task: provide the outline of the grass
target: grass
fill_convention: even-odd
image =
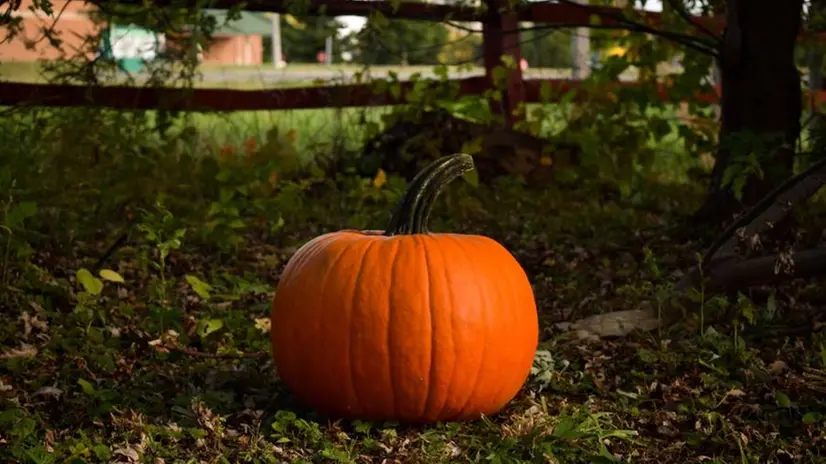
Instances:
[[[36,62],[14,61],[0,61],[0,79],[5,81],[20,82],[42,82],[43,80],[40,73],[40,64]]]
[[[285,88],[317,85],[321,85],[330,80],[326,76],[322,79],[307,79],[300,76],[305,73],[320,72],[324,77],[329,73],[347,72],[352,73],[363,70],[363,66],[357,65],[335,64],[330,66],[314,64],[291,64],[283,68],[277,69],[265,64],[260,66],[222,65],[208,63],[200,66],[199,71],[219,75],[221,79],[203,79],[196,82],[196,87],[209,88],[236,88],[240,89]],[[37,62],[13,61],[0,61],[0,80],[16,82],[25,82],[34,83],[47,81],[41,74],[41,65]],[[385,75],[388,71],[431,74],[434,66],[370,66],[370,72],[374,75]],[[526,77],[569,77],[570,70],[531,68],[526,73]],[[462,71],[466,74],[469,70],[478,74],[483,72],[482,68],[474,67]],[[279,79],[275,80],[267,76],[271,73],[277,73]],[[290,74],[298,74],[296,78],[290,78]],[[342,80],[337,77],[335,81]]]
[[[297,142],[300,151],[310,153],[332,148],[338,141],[353,149],[363,141],[366,133],[362,121],[380,121],[381,115],[390,111],[390,107],[369,107],[367,108],[348,108],[339,110],[325,109],[291,110],[287,111],[239,112],[228,114],[194,114],[190,116],[190,125],[208,134],[209,140],[220,141],[224,144],[240,144],[247,138],[252,136],[261,137],[274,127],[278,127],[282,131],[296,130]]]
[[[360,110],[241,113],[232,116],[192,115],[161,135],[154,114],[90,110],[25,109],[6,114],[0,122],[0,257],[0,461],[34,463],[69,462],[289,462],[428,463],[451,462],[595,462],[668,463],[824,462],[826,409],[826,351],[819,281],[756,289],[731,298],[706,296],[688,304],[686,319],[671,327],[618,339],[594,339],[563,331],[558,323],[604,312],[662,304],[675,275],[691,266],[702,247],[697,235],[680,230],[705,193],[701,185],[685,181],[686,155],[674,133],[624,148],[617,139],[599,140],[613,152],[653,147],[668,155],[649,172],[638,168],[628,193],[619,195],[609,176],[530,187],[509,176],[477,187],[458,181],[445,190],[431,220],[433,230],[486,234],[506,246],[522,264],[534,288],[542,330],[532,373],[516,398],[500,414],[474,422],[415,426],[327,419],[299,404],[279,380],[269,355],[268,308],[281,270],[298,247],[319,234],[343,228],[382,228],[406,184],[399,177],[362,178],[343,172],[321,172],[306,163],[321,154],[354,149],[366,131]],[[824,205],[815,203],[802,219],[804,240],[817,241],[826,219]],[[278,138],[263,136],[273,125],[280,129]],[[243,145],[250,134],[256,136],[256,146]],[[565,112],[549,107],[547,119]],[[221,148],[234,143],[237,156]]]

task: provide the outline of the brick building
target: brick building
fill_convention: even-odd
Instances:
[[[26,61],[49,60],[73,57],[80,53],[93,54],[90,47],[83,45],[87,38],[99,34],[97,28],[106,25],[96,25],[89,17],[87,12],[94,7],[81,0],[52,0],[53,11],[60,15],[58,19],[46,16],[42,11],[31,12],[32,0],[23,0],[20,8],[15,14],[21,18],[22,28],[16,37],[0,46],[0,61]],[[203,53],[203,63],[230,65],[260,65],[263,61],[263,36],[270,36],[270,19],[265,14],[259,13],[243,12],[240,19],[218,29],[213,35],[212,43]],[[53,26],[54,34],[63,41],[59,48],[53,46],[44,36],[43,30]],[[226,12],[222,10],[206,10],[214,16],[219,24],[223,24],[226,18]],[[0,34],[5,35],[6,31],[0,28]]]

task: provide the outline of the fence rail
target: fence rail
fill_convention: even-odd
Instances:
[[[81,106],[133,110],[161,109],[200,112],[224,112],[332,108],[400,105],[411,103],[407,98],[414,83],[410,82],[400,82],[401,92],[395,95],[389,91],[377,92],[376,87],[370,84],[355,84],[264,90],[196,89],[192,90],[164,88],[118,86],[90,87],[75,85],[51,85],[20,83],[0,83],[0,106],[13,106],[74,107]],[[557,103],[569,92],[576,92],[571,101],[580,102],[588,100],[591,96],[588,91],[582,88],[581,81],[569,79],[529,79],[523,81],[526,103]],[[488,87],[488,80],[481,76],[454,80],[458,85],[458,96],[483,94]],[[623,81],[600,86],[600,93],[610,92],[617,89],[640,86],[639,82]],[[663,101],[680,102],[679,98],[673,96],[667,85],[659,83],[656,97]],[[719,88],[711,92],[696,94],[694,98],[700,102],[717,103],[719,96]],[[826,92],[809,92],[807,97],[817,104],[826,103]],[[542,85],[549,85],[552,91],[549,98],[543,97]]]

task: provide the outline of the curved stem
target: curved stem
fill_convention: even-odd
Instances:
[[[459,153],[443,157],[435,161],[423,169],[412,181],[408,189],[395,208],[389,223],[384,233],[385,237],[402,234],[410,234],[427,233],[427,223],[436,198],[445,186],[464,173],[475,168],[471,155]]]

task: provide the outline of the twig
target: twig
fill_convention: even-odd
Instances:
[[[709,43],[691,36],[667,31],[646,25],[642,23],[630,20],[623,14],[616,14],[604,12],[599,15],[612,19],[625,27],[601,27],[593,25],[585,25],[582,27],[624,29],[631,31],[647,33],[665,38],[681,44],[687,47],[715,57],[719,57],[719,47],[717,42]],[[562,3],[583,8],[589,8],[588,6],[571,0],[557,0]]]
[[[713,39],[718,43],[722,43],[722,38],[700,23],[695,21],[694,21],[682,2],[678,0],[666,0],[666,2],[685,22],[694,27]]]
[[[126,243],[129,236],[131,232],[131,225],[126,231],[122,232],[114,243],[107,248],[107,249],[101,256],[96,263],[94,267],[94,271],[100,270],[105,262],[121,247]]]
[[[216,359],[231,359],[254,358],[267,356],[271,353],[267,351],[230,353],[213,353],[203,352],[190,348],[167,342],[161,342],[161,343],[153,345],[157,349],[164,349],[170,351],[178,352],[193,357]]]

